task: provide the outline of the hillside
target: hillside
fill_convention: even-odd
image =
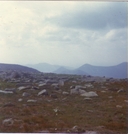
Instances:
[[[112,66],[94,66],[89,64],[85,64],[78,68],[78,69],[88,73],[89,74],[93,76],[104,76],[108,77],[121,78],[126,78],[128,76],[127,69],[128,63],[126,62],[124,62],[118,65]]]
[[[83,71],[78,69],[72,70],[66,69],[65,67],[61,67],[55,71],[54,72],[54,73],[59,74],[71,74],[84,75],[89,75],[87,73]]]
[[[0,63],[0,71],[7,71],[9,70],[14,71],[18,71],[29,72],[38,73],[36,72],[40,72],[35,69],[24,66],[16,64],[8,64]]]
[[[29,64],[25,66],[31,67],[40,71],[41,72],[53,72],[61,66],[57,65],[53,65],[46,63],[41,63],[37,64]]]
[[[58,65],[54,65],[47,63],[41,63],[37,64],[29,64],[25,66],[31,67],[40,71],[41,72],[54,72],[63,66]],[[70,67],[64,66],[65,69],[73,69]]]

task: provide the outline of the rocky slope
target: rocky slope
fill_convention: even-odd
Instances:
[[[4,79],[9,75],[3,75],[3,72],[0,72],[1,77],[0,82],[0,125],[0,132],[9,133],[7,132],[25,133],[29,132],[30,133],[34,132],[35,133],[41,132],[42,133],[48,133],[52,132],[59,133],[74,133],[97,134],[126,134],[128,129],[127,120],[127,110],[128,103],[127,94],[127,87],[128,79],[117,79],[101,77],[92,76],[70,75],[63,75],[48,73],[25,73],[21,72],[18,77],[12,77]]]
[[[22,72],[20,71],[26,72],[30,72],[35,73],[40,72],[35,69],[24,66],[16,64],[6,64],[0,63],[0,71],[10,71],[8,70],[13,71],[18,71]]]

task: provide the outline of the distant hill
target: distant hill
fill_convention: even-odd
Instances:
[[[126,62],[124,62],[118,65],[112,66],[94,66],[89,64],[85,64],[78,68],[78,69],[88,73],[89,74],[93,76],[103,76],[117,78],[126,78],[128,77],[128,73],[127,71],[128,67],[128,63]]]
[[[62,66],[58,65],[53,65],[46,63],[41,63],[37,64],[29,64],[25,66],[31,67],[38,70],[42,72],[54,72]],[[67,69],[73,69],[70,67],[64,67]]]
[[[52,65],[47,63],[41,63],[33,65],[25,65],[32,68],[33,68],[42,72],[48,72],[60,74],[69,74],[86,75],[99,76],[103,77],[103,76],[107,77],[120,78],[126,78],[128,77],[128,73],[127,71],[128,67],[128,63],[127,62],[123,62],[123,63],[113,66],[98,66],[87,64],[85,64],[81,66],[80,67],[75,69],[70,67],[56,65]]]
[[[61,74],[71,74],[84,75],[89,75],[87,73],[83,71],[78,69],[72,70],[70,70],[64,67],[61,67],[55,71],[54,72],[54,73]]]
[[[35,69],[24,66],[16,64],[8,64],[0,63],[0,71],[9,71],[7,70],[17,71],[30,72],[31,72],[35,73],[40,72]]]
[[[41,63],[37,64],[29,64],[25,66],[31,67],[38,70],[42,72],[53,72],[61,66],[57,65],[53,65],[46,63]]]

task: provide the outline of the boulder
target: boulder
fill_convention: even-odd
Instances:
[[[39,90],[39,87],[34,86],[33,85],[31,89],[38,90]]]
[[[51,86],[57,87],[59,84],[57,83],[53,83]]]
[[[40,87],[47,85],[46,84],[46,83],[42,83],[37,86]]]
[[[76,85],[75,88],[77,89],[86,88],[86,86]]]
[[[3,91],[10,91],[15,92],[17,90],[14,88],[7,88]]]
[[[38,93],[38,96],[43,95],[48,95],[48,93],[46,89],[44,89]]]
[[[27,102],[37,102],[37,100],[27,100]]]
[[[12,126],[14,122],[12,118],[8,118],[10,119],[4,119],[2,123],[4,126]]]
[[[86,93],[86,91],[81,89],[79,89],[79,93],[81,94]]]
[[[62,94],[64,95],[68,95],[70,93],[63,91]]]
[[[119,89],[117,92],[117,93],[124,92],[124,89]]]
[[[5,107],[15,107],[15,104],[14,104],[10,102],[7,103],[2,106]]]
[[[24,100],[21,98],[17,100],[20,102]]]
[[[18,89],[19,91],[24,90],[31,88],[30,86],[20,86],[22,87],[18,87]]]
[[[30,95],[30,94],[26,92],[23,92],[22,96],[25,97],[31,96]]]
[[[51,94],[50,97],[56,99],[58,98],[56,94]]]
[[[73,88],[75,89],[71,89],[70,91],[70,94],[79,94],[79,89]]]
[[[58,86],[64,86],[64,81],[62,80],[60,80],[58,84],[60,85]]]
[[[13,94],[15,92],[11,91],[8,91],[0,90],[0,93],[9,94]]]
[[[93,85],[90,83],[86,84],[85,83],[85,87],[89,88],[93,88]]]
[[[81,96],[92,97],[98,96],[98,94],[92,91],[88,92],[86,92],[82,94],[81,95]]]
[[[76,86],[75,88],[70,90],[70,94],[82,94],[86,92],[86,91],[79,88],[82,86]]]

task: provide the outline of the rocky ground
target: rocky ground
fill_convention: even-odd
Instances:
[[[128,103],[127,93],[128,89],[128,79],[117,79],[101,77],[84,76],[72,75],[58,75],[54,74],[34,73],[28,73],[12,71],[7,71],[5,72],[1,71],[0,74],[0,132],[38,132],[45,133],[56,132],[73,133],[100,134],[124,134],[128,133],[127,111]]]

